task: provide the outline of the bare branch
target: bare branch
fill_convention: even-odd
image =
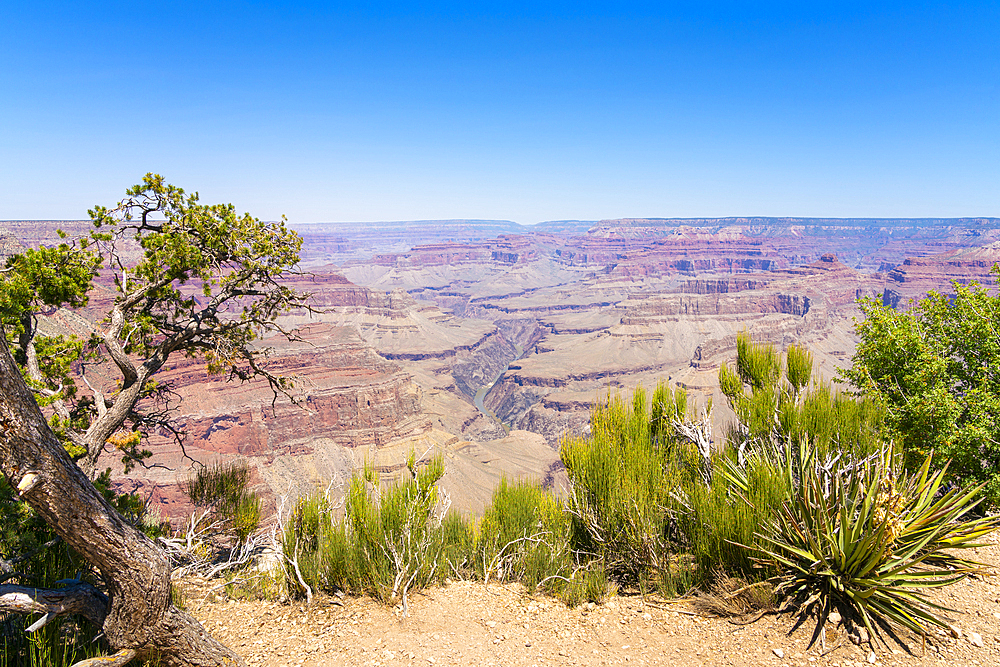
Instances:
[[[89,583],[77,583],[65,588],[57,589],[44,589],[6,584],[0,585],[0,611],[23,614],[45,613],[43,626],[57,616],[70,613],[76,613],[82,615],[99,627],[103,624],[108,608],[108,597]]]

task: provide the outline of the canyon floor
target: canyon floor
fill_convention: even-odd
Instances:
[[[309,608],[302,603],[209,599],[192,584],[187,590],[188,608],[213,635],[240,653],[249,665],[286,666],[368,665],[374,667],[460,665],[506,666],[579,665],[713,665],[790,667],[794,665],[842,667],[868,665],[987,665],[1000,663],[1000,537],[993,535],[990,544],[977,550],[974,558],[990,566],[986,572],[936,592],[934,599],[954,610],[950,617],[961,637],[938,632],[924,649],[918,637],[905,635],[886,646],[855,646],[839,631],[828,632],[825,653],[817,646],[807,647],[815,624],[808,622],[794,632],[795,617],[768,615],[749,625],[736,625],[727,619],[703,617],[685,600],[668,601],[654,596],[614,596],[599,605],[570,608],[549,597],[532,595],[521,587],[459,580],[411,596],[408,617],[369,598],[318,597]]]

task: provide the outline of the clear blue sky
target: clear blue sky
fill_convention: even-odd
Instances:
[[[48,3],[0,0],[0,219],[82,218],[94,203],[111,204],[150,170],[212,202],[230,201],[264,219],[287,214],[292,222],[494,217],[528,223],[544,220],[646,216],[796,215],[813,216],[1000,216],[1000,3],[845,2],[731,3],[474,3],[436,4],[225,2]]]

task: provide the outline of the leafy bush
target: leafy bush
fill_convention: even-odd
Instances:
[[[314,589],[369,594],[384,602],[406,604],[407,594],[452,574],[458,577],[477,576],[484,580],[519,581],[531,589],[543,589],[573,604],[585,600],[601,600],[609,587],[602,565],[572,551],[570,520],[562,504],[551,492],[534,483],[501,481],[479,523],[452,512],[442,514],[436,485],[443,471],[443,459],[437,458],[419,469],[411,457],[408,477],[382,488],[370,466],[352,478],[342,506],[322,493],[299,499],[282,533],[286,561],[285,572],[291,591],[309,596]]]
[[[209,466],[200,467],[186,485],[186,493],[196,506],[210,508],[214,520],[218,522],[221,530],[229,533],[236,541],[237,545],[244,543],[259,527],[261,512],[261,501],[259,495],[249,487],[251,472],[249,465],[244,462],[219,462]]]
[[[917,469],[930,451],[950,461],[949,476],[958,484],[985,484],[986,506],[1000,507],[1000,378],[995,370],[1000,364],[1000,345],[995,332],[1000,328],[1000,296],[975,282],[965,285],[953,281],[953,295],[930,291],[926,298],[912,303],[907,311],[897,311],[869,298],[859,302],[865,318],[855,326],[860,339],[851,367],[842,373],[858,390],[885,405],[887,421],[893,439],[903,445],[908,469]],[[993,277],[1000,278],[1000,266],[993,266]]]
[[[345,497],[342,518],[335,517],[337,508],[323,495],[316,495],[299,500],[284,530],[283,549],[288,561],[286,568],[292,590],[310,594],[309,589],[334,590],[370,594],[384,602],[401,602],[405,608],[409,591],[424,587],[438,576],[443,579],[443,554],[455,555],[454,544],[446,548],[446,534],[462,542],[468,539],[467,531],[453,518],[448,521],[446,533],[439,510],[437,484],[445,469],[440,456],[419,468],[412,453],[407,465],[409,476],[382,489],[372,466],[367,465],[362,473],[353,477]]]
[[[740,470],[739,478],[725,472],[727,468],[737,468],[733,451],[717,452],[712,461],[717,470],[710,486],[697,482],[685,484],[678,492],[685,494],[684,511],[679,512],[679,531],[684,537],[683,548],[687,551],[696,570],[696,575],[689,580],[693,584],[703,584],[721,570],[729,576],[755,580],[768,576],[771,572],[761,569],[754,558],[755,533],[766,519],[772,516],[789,494],[788,481],[770,460],[762,457],[751,457]]]
[[[405,603],[409,588],[419,589],[431,581],[438,568],[438,557],[441,545],[440,518],[434,514],[438,501],[437,483],[444,472],[443,458],[437,457],[419,469],[412,454],[407,466],[410,476],[397,484],[381,489],[373,467],[366,467],[363,476],[353,478],[347,495],[346,518],[353,537],[357,572],[364,589],[385,602],[401,600]]]
[[[524,481],[510,482],[504,477],[495,491],[479,525],[479,537],[476,547],[478,573],[486,580],[519,581],[530,590],[544,589],[571,604],[586,600],[599,601],[607,594],[607,580],[601,564],[592,564],[592,555],[574,552],[572,541],[572,525],[562,503],[553,494],[536,483]]]
[[[775,591],[787,606],[797,606],[803,614],[814,610],[818,615],[817,637],[830,612],[836,610],[846,619],[862,623],[873,637],[887,624],[901,626],[925,636],[929,625],[947,626],[936,611],[945,609],[927,599],[923,590],[952,584],[979,568],[976,564],[957,555],[953,551],[979,546],[978,540],[998,526],[998,517],[967,519],[969,513],[981,500],[981,487],[965,490],[955,488],[940,494],[945,469],[932,472],[930,456],[915,474],[899,474],[890,448],[884,447],[876,456],[861,460],[843,457],[823,462],[810,454],[796,458],[794,484],[790,499],[760,533],[765,560],[780,571]]]
[[[641,387],[634,390],[630,404],[617,395],[593,407],[591,417],[591,436],[586,439],[574,438],[564,442],[560,452],[572,486],[567,508],[572,516],[576,549],[600,557],[609,575],[617,582],[636,584],[650,572],[664,569],[672,540],[674,502],[670,495],[696,457],[678,445],[668,420],[682,411],[687,398],[682,391],[674,392],[661,383],[655,391],[652,411],[647,405],[645,392]]]
[[[855,397],[836,390],[827,382],[811,381],[813,357],[804,348],[789,346],[784,361],[773,345],[754,343],[748,333],[744,332],[737,336],[737,357],[735,370],[724,364],[719,371],[720,386],[736,416],[736,422],[729,427],[726,443],[734,448],[741,466],[748,451],[777,444],[807,439],[820,456],[846,451],[861,457],[876,452],[888,435],[884,425],[885,412],[876,401],[865,397]]]
[[[284,545],[292,589],[337,588],[392,601],[449,573],[522,583],[530,589],[544,589],[570,603],[604,597],[611,582],[677,594],[699,585],[704,603],[739,613],[772,605],[772,582],[784,603],[827,615],[833,607],[874,631],[875,624],[896,623],[922,633],[939,620],[917,588],[950,584],[976,566],[941,549],[965,547],[997,526],[994,520],[961,518],[977,505],[976,490],[939,493],[945,471],[930,472],[930,458],[916,476],[899,477],[892,445],[885,442],[884,413],[874,401],[842,394],[826,383],[812,380],[812,355],[794,346],[782,357],[771,345],[754,344],[747,334],[739,336],[736,368],[721,367],[719,381],[738,418],[722,448],[711,450],[711,406],[697,413],[684,391],[658,384],[649,403],[641,386],[628,399],[610,395],[592,408],[590,437],[566,439],[560,452],[573,488],[566,502],[534,483],[501,481],[479,523],[436,511],[440,458],[418,471],[410,458],[410,477],[383,490],[370,467],[351,481],[341,519],[334,518],[339,509],[323,495],[300,500],[285,530]]]

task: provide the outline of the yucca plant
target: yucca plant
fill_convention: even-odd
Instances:
[[[930,455],[915,474],[898,474],[890,446],[884,446],[877,456],[860,461],[846,457],[820,464],[814,456],[796,456],[792,494],[775,519],[757,535],[765,564],[778,568],[775,590],[785,609],[797,607],[802,614],[815,613],[819,621],[812,642],[819,637],[830,613],[835,610],[851,622],[863,624],[871,636],[885,640],[880,631],[891,626],[902,626],[926,638],[930,626],[947,627],[941,612],[952,611],[928,599],[926,590],[953,584],[981,567],[953,552],[982,545],[978,540],[998,526],[998,517],[968,518],[972,509],[981,502],[980,488],[941,490],[945,469],[931,471]]]

